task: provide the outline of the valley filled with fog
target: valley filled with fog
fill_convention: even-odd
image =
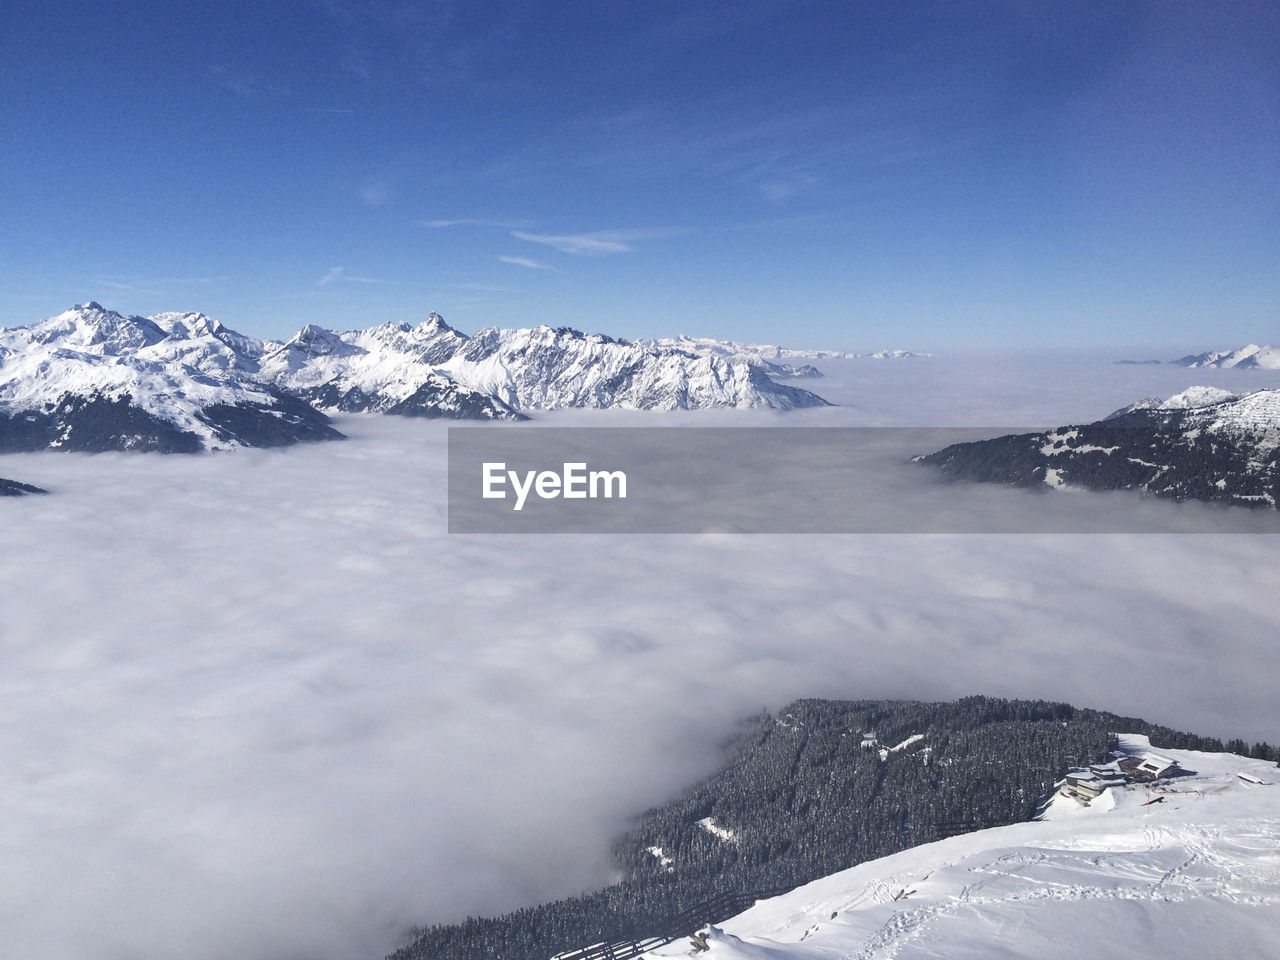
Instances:
[[[48,488],[53,495],[0,500],[0,763],[9,785],[0,812],[0,921],[15,955],[47,957],[376,958],[403,942],[411,925],[507,910],[608,882],[610,840],[632,814],[665,799],[716,764],[718,744],[739,717],[803,696],[943,699],[974,693],[1067,700],[1214,736],[1277,740],[1274,678],[1280,674],[1280,538],[1271,533],[936,535],[449,536],[446,531],[446,423],[371,416],[337,418],[347,442],[190,456],[34,454],[0,456],[0,475]],[[1280,372],[1114,365],[1108,357],[1008,357],[817,361],[826,378],[798,381],[838,406],[794,411],[556,411],[519,426],[778,426],[1045,427],[1097,419],[1133,401],[1204,384],[1240,391],[1280,385]],[[1029,517],[1060,495],[1082,513],[1126,508],[1086,494],[986,491]],[[1241,514],[1235,525],[1276,531],[1275,514]],[[1141,505],[1185,517],[1180,529],[1198,529],[1195,507]]]

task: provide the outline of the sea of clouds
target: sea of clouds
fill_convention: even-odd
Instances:
[[[445,424],[348,416],[346,443],[189,457],[43,454],[0,457],[0,475],[50,488],[53,496],[0,499],[0,932],[12,955],[48,958],[323,960],[378,957],[402,943],[411,925],[506,910],[607,882],[609,841],[634,813],[663,800],[716,764],[717,745],[738,718],[799,696],[949,698],[972,693],[1062,699],[1219,736],[1279,740],[1280,538],[1271,533],[1020,535],[447,535]],[[1116,366],[1102,360],[952,357],[910,362],[827,361],[828,378],[807,384],[842,406],[786,414],[740,411],[670,414],[564,412],[539,417],[540,425],[1048,426],[1095,419],[1131,401],[1205,382],[1238,390],[1280,385],[1278,373]],[[1009,489],[1009,511],[1035,511],[1045,498]]]

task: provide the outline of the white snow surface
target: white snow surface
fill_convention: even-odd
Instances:
[[[726,340],[683,336],[645,339],[636,342],[646,347],[661,350],[674,349],[707,356],[748,360],[752,359],[779,362],[794,360],[850,359],[891,359],[930,358],[932,354],[915,352],[899,349],[883,349],[870,353],[822,350],[811,350],[788,348],[770,344],[757,344]]]
[[[1198,408],[1236,399],[1237,395],[1227,390],[1221,388],[1208,386],[1193,386],[1166,399],[1159,404],[1158,408],[1168,410]]]
[[[1272,433],[1280,431],[1280,388],[1265,388],[1241,394],[1210,386],[1192,386],[1163,400],[1156,398],[1148,398],[1132,404],[1111,415],[1113,417],[1140,410],[1191,411],[1186,422],[1191,429],[1218,431],[1246,431],[1252,433]],[[1074,432],[1052,434],[1051,439],[1069,439],[1074,436]]]
[[[733,842],[736,838],[736,834],[732,830],[722,827],[716,823],[712,817],[707,817],[697,821],[697,824],[709,833],[721,840],[727,842]]]
[[[1183,366],[1194,368],[1208,367],[1275,370],[1280,369],[1280,348],[1250,344],[1235,350],[1212,351],[1197,355],[1185,357],[1176,362]]]
[[[261,365],[262,378],[288,388],[306,388],[334,382],[344,391],[355,388],[385,398],[382,408],[408,396],[426,382],[447,378],[464,389],[500,399],[516,409],[605,408],[674,410],[710,407],[760,407],[786,409],[798,405],[791,394],[742,361],[623,342],[607,336],[545,326],[510,330],[487,328],[470,337],[456,331],[434,313],[422,325],[386,324],[365,330],[334,333],[311,325],[284,344],[268,344]]]
[[[129,394],[134,405],[199,437],[209,450],[241,445],[236,441],[221,440],[196,414],[210,405],[251,403],[271,407],[276,399],[258,384],[226,377],[227,370],[245,370],[252,364],[251,353],[257,341],[237,335],[201,314],[163,314],[153,319],[126,317],[90,303],[27,327],[0,331],[0,407],[15,411],[53,408],[66,398],[98,395],[114,400]]]
[[[298,390],[333,384],[341,394],[354,389],[374,398],[368,409],[384,411],[428,383],[445,395],[475,391],[523,409],[554,409],[572,407],[674,410],[710,407],[759,407],[781,409],[822,404],[818,397],[772,382],[764,371],[742,357],[695,353],[544,326],[514,330],[485,329],[468,338],[433,312],[422,324],[392,323],[340,333],[309,324],[287,342],[263,341],[243,335],[200,313],[161,313],[149,318],[122,315],[91,301],[27,327],[0,331],[0,383],[13,383],[3,401],[17,409],[56,402],[68,393],[118,387],[126,373],[104,374],[103,358],[115,358],[115,366],[168,377],[162,384],[146,379],[134,381],[135,401],[147,408],[165,409],[165,404],[145,399],[143,394],[186,392],[187,381],[204,375],[205,386],[265,383]],[[46,369],[37,384],[14,384],[31,374],[31,357],[36,366],[53,353],[65,362]]]
[[[1150,785],[1112,787],[1086,808],[1070,798],[1057,798],[1039,821],[980,831],[927,844],[820,879],[783,896],[764,901],[709,931],[707,960],[937,960],[1004,960],[1078,957],[1142,958],[1275,957],[1275,933],[1280,927],[1280,774],[1275,765],[1230,755],[1160,749],[1195,774]],[[650,958],[689,957],[689,941],[681,940],[645,955]],[[1121,748],[1138,753],[1149,746],[1144,736],[1125,735]]]

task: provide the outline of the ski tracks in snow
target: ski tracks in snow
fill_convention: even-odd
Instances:
[[[898,956],[907,946],[927,936],[940,922],[968,912],[998,924],[1009,908],[1038,902],[1098,900],[1183,902],[1201,898],[1216,898],[1241,905],[1280,906],[1280,879],[1276,865],[1280,858],[1280,821],[1269,820],[1228,827],[1187,824],[1177,826],[1145,825],[1138,845],[1118,850],[1022,849],[984,853],[961,859],[934,872],[946,887],[959,880],[959,892],[935,900],[895,911],[856,951],[842,954],[839,960],[887,960]]]

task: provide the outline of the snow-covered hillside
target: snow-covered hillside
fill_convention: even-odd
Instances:
[[[519,419],[521,415],[501,399],[471,388],[440,370],[438,365],[452,358],[469,340],[449,326],[434,312],[422,325],[390,324],[340,334],[309,324],[287,342],[266,344],[261,358],[259,378],[297,394],[321,409],[345,412],[377,412],[450,419]]]
[[[1185,356],[1173,362],[1191,368],[1209,367],[1251,369],[1280,369],[1280,348],[1250,344],[1237,350],[1215,351]]]
[[[484,330],[471,337],[454,330],[436,313],[417,326],[391,323],[341,334],[309,324],[286,342],[263,341],[239,333],[200,313],[161,313],[149,318],[122,315],[92,301],[26,327],[0,331],[0,451],[44,449],[148,449],[179,452],[337,437],[317,412],[376,412],[416,417],[456,419],[522,419],[520,410],[575,407],[671,410],[710,407],[759,407],[785,409],[827,404],[815,394],[773,381],[760,363],[635,344],[567,329]]]
[[[1280,917],[1280,772],[1275,765],[1230,755],[1161,749],[1159,753],[1178,761],[1188,775],[1148,784],[1112,787],[1087,806],[1067,796],[1056,796],[1039,821],[985,830],[927,844],[841,872],[757,905],[707,932],[707,960],[938,960],[1095,957],[1234,958],[1275,956]],[[688,957],[693,947],[684,939],[644,955],[651,958]],[[1150,748],[1144,737],[1122,736],[1121,749],[1134,754]]]
[[[308,397],[337,408],[387,410],[430,382],[453,381],[472,403],[489,402],[493,407],[486,417],[510,417],[516,410],[611,407],[667,410],[712,407],[763,407],[785,409],[826,404],[812,393],[773,382],[766,372],[746,362],[624,342],[604,335],[546,326],[513,330],[485,329],[469,337],[448,326],[438,314],[432,314],[422,325],[394,324],[338,334],[310,326],[282,346],[269,346],[262,362],[262,378],[291,390],[309,391]],[[363,406],[333,404],[333,398],[357,397]]]
[[[146,450],[184,452],[242,446],[271,446],[341,437],[320,413],[298,399],[250,378],[261,345],[197,314],[164,314],[156,318],[126,317],[91,302],[27,327],[0,331],[0,453],[51,448],[92,452],[107,450]]]
[[[1194,386],[1166,399],[1148,398],[1129,405],[1094,423],[1061,427],[1044,433],[1013,434],[986,440],[956,444],[917,459],[940,468],[948,478],[998,482],[1027,487],[1078,487],[1094,490],[1134,490],[1179,501],[1197,500],[1274,508],[1280,507],[1280,389],[1263,389],[1240,395],[1214,387]]]
[[[820,360],[929,358],[931,354],[896,349],[891,350],[883,349],[867,354],[841,351],[792,349],[769,344],[758,344],[684,336],[667,338],[645,339],[637,342],[644,347],[657,350],[675,350],[706,357],[714,357],[746,363],[762,368],[771,376],[792,377],[819,377],[823,374],[810,364],[798,364],[794,361]]]

